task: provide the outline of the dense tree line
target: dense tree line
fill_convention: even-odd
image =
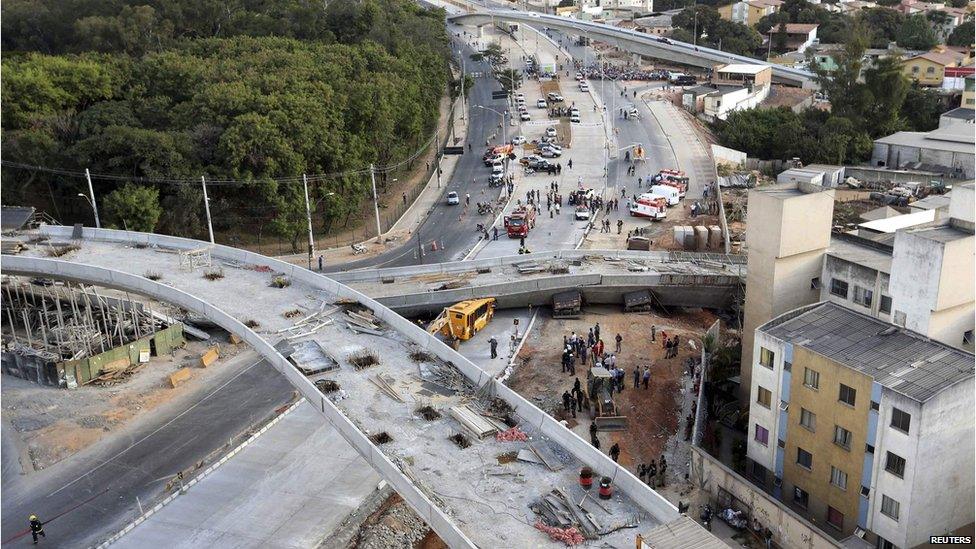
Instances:
[[[762,43],[762,36],[755,30],[745,25],[722,19],[716,8],[708,5],[699,4],[684,9],[672,18],[672,25],[676,28],[671,37],[677,40],[700,45],[746,56],[755,56]]]
[[[193,179],[202,176],[243,182],[216,190],[212,206],[217,230],[251,230],[259,223],[294,241],[304,225],[304,196],[299,185],[274,181],[307,173],[333,174],[396,161],[409,155],[429,138],[437,119],[439,102],[449,85],[447,37],[441,10],[424,10],[409,0],[336,0],[320,4],[294,0],[9,0],[2,5],[3,85],[3,156],[8,161],[140,178]],[[202,205],[198,186],[161,185],[138,199],[160,204],[158,231],[199,236]],[[369,179],[361,174],[328,179],[312,186],[313,199],[319,206],[318,223],[347,221],[369,189]],[[4,167],[5,189],[23,200],[61,202],[83,190],[83,180]],[[138,210],[126,196],[135,186],[96,180],[96,193],[106,198],[110,220],[122,227],[126,210]]]
[[[753,109],[731,113],[726,121],[717,123],[716,130],[723,144],[762,159],[786,159],[798,157],[806,163],[848,164],[861,162],[870,157],[873,139],[902,130],[926,131],[936,127],[942,104],[935,92],[913,86],[903,72],[896,58],[882,58],[869,67],[861,67],[869,34],[857,24],[849,32],[844,51],[837,56],[838,68],[828,73],[817,69],[817,79],[821,90],[831,102],[830,111],[812,108],[797,114],[788,108],[768,109]]]

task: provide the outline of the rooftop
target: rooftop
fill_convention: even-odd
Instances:
[[[752,191],[782,199],[800,196],[807,194],[800,190],[795,183],[784,183],[780,184],[775,184],[756,188]]]
[[[748,64],[729,64],[717,69],[716,72],[721,73],[746,74],[757,74],[765,70],[772,70],[768,65]]]
[[[947,220],[940,220],[933,223],[905,230],[907,232],[935,242],[945,243],[973,236],[973,231],[963,229]]]
[[[943,208],[948,208],[951,200],[951,192],[943,195],[932,195],[920,200],[914,202],[910,204],[910,207],[914,209],[927,210],[933,210]]]
[[[973,144],[962,141],[956,141],[943,139],[939,139],[940,133],[935,136],[930,136],[930,134],[938,130],[933,130],[933,132],[911,132],[907,131],[897,132],[891,135],[877,139],[874,143],[903,146],[908,146],[942,151],[974,154]]]
[[[976,110],[971,108],[967,108],[959,107],[946,112],[940,116],[945,117],[973,121],[971,120],[976,120]]]
[[[701,526],[688,516],[684,515],[677,520],[658,526],[640,537],[644,543],[638,546],[652,548],[685,549],[727,549],[729,546],[710,534]]]
[[[864,266],[877,271],[890,274],[891,272],[892,255],[890,250],[884,251],[870,241],[866,242],[860,241],[856,238],[835,238],[831,239],[830,244],[827,250],[827,255],[832,256],[851,263]]]
[[[785,30],[787,34],[808,34],[816,29],[820,26],[816,24],[789,23],[785,25]],[[770,29],[770,33],[774,34],[779,33],[779,27],[776,26]]]
[[[931,340],[921,335],[829,302],[825,302],[792,311],[776,318],[759,328],[766,334],[809,350],[871,377],[881,385],[920,402],[924,402],[951,385],[974,377],[974,355]]]
[[[935,214],[934,210],[927,210],[888,218],[879,219],[859,224],[859,228],[874,232],[889,233],[893,233],[897,230],[912,226],[930,222],[935,219]]]

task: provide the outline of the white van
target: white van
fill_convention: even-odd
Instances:
[[[655,185],[650,188],[650,193],[656,195],[666,198],[669,207],[679,204],[680,198],[678,189],[669,186],[661,185]]]
[[[587,82],[585,81],[581,81],[579,85],[579,88],[581,92],[585,92],[589,91],[589,87]]]

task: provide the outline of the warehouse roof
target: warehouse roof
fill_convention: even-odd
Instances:
[[[963,140],[953,140],[945,139],[943,135],[929,135],[933,132],[915,132],[903,131],[875,140],[875,143],[913,147],[951,152],[974,154],[973,143],[968,143]]]
[[[807,349],[869,376],[881,385],[920,402],[924,402],[944,389],[960,381],[974,377],[974,355],[927,338],[921,335],[829,302],[823,302],[786,313],[766,323],[759,330],[776,338]]]

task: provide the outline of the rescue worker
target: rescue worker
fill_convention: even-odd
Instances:
[[[29,525],[34,544],[38,544],[38,534],[42,537],[46,537],[46,536],[43,530],[43,524],[36,515],[30,515],[29,520]]]
[[[497,345],[498,343],[496,337],[492,337],[489,339],[491,359],[497,358]]]
[[[617,463],[619,456],[620,452],[620,448],[618,444],[614,443],[609,450],[609,454],[613,461]]]

